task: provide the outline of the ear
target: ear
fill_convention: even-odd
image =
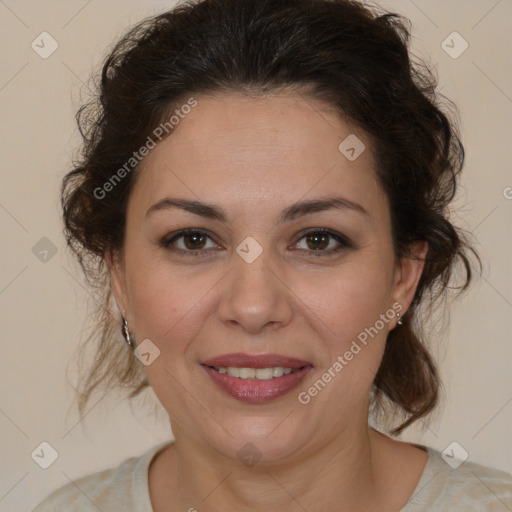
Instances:
[[[122,314],[126,317],[128,310],[128,302],[126,290],[126,278],[124,262],[118,251],[109,250],[106,255],[105,259],[110,275],[111,286],[115,301],[120,312]]]
[[[421,277],[425,262],[425,258],[428,250],[428,244],[425,240],[412,244],[410,248],[411,252],[411,257],[404,257],[400,259],[395,269],[393,295],[394,300],[400,304],[402,308],[397,310],[403,316],[408,309],[414,297],[419,281]]]

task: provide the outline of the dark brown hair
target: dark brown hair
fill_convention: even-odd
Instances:
[[[438,398],[439,380],[436,367],[424,344],[417,306],[433,303],[446,295],[456,263],[461,263],[464,274],[459,290],[467,287],[471,279],[470,252],[479,259],[462,232],[448,220],[448,207],[455,194],[458,175],[463,166],[464,152],[453,116],[453,104],[436,93],[436,78],[422,61],[413,61],[408,49],[409,33],[408,22],[398,15],[377,10],[349,0],[205,0],[180,4],[171,11],[143,21],[128,32],[113,48],[104,63],[95,99],[81,108],[76,117],[84,140],[81,158],[63,180],[62,201],[66,239],[99,296],[99,329],[95,359],[80,392],[79,407],[81,414],[91,394],[99,385],[131,387],[131,398],[148,385],[139,362],[119,337],[119,320],[110,312],[110,281],[104,258],[109,251],[122,249],[125,226],[125,210],[137,170],[136,166],[104,194],[99,192],[118,169],[122,168],[158,125],[168,119],[170,112],[193,94],[233,92],[261,94],[292,88],[324,101],[370,136],[377,165],[378,178],[390,201],[394,247],[397,258],[408,256],[413,241],[428,241],[428,251],[423,272],[413,303],[400,326],[389,333],[383,360],[373,385],[373,405],[401,415],[404,421],[391,432],[396,433],[433,410]]]

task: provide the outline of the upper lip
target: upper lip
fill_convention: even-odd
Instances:
[[[264,354],[256,355],[241,353],[228,354],[220,355],[205,361],[202,364],[215,367],[236,367],[255,368],[280,367],[298,369],[311,364],[307,361],[302,360],[277,354]]]

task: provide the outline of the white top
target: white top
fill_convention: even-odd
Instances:
[[[439,452],[426,446],[429,455],[429,459],[413,494],[405,506],[399,512],[421,512],[425,511],[446,512],[505,512],[512,511],[512,475],[508,473],[466,461],[456,469],[452,469],[442,458]],[[148,483],[148,471],[150,463],[160,450],[172,443],[166,442],[153,447],[141,456],[127,459],[116,468],[109,469],[80,478],[63,486],[55,491],[36,507],[32,512],[99,512],[153,512],[150,499]]]

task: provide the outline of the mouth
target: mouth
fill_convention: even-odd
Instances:
[[[268,380],[281,377],[285,375],[298,372],[301,369],[293,369],[289,367],[272,367],[260,368],[238,367],[228,366],[230,367],[209,367],[222,374],[227,374],[233,377],[245,380],[255,379],[256,380]]]
[[[281,397],[296,387],[313,368],[312,364],[306,361],[273,354],[258,355],[240,354],[229,354],[205,361],[201,365],[218,388],[232,397],[245,402],[254,403],[263,403]]]

